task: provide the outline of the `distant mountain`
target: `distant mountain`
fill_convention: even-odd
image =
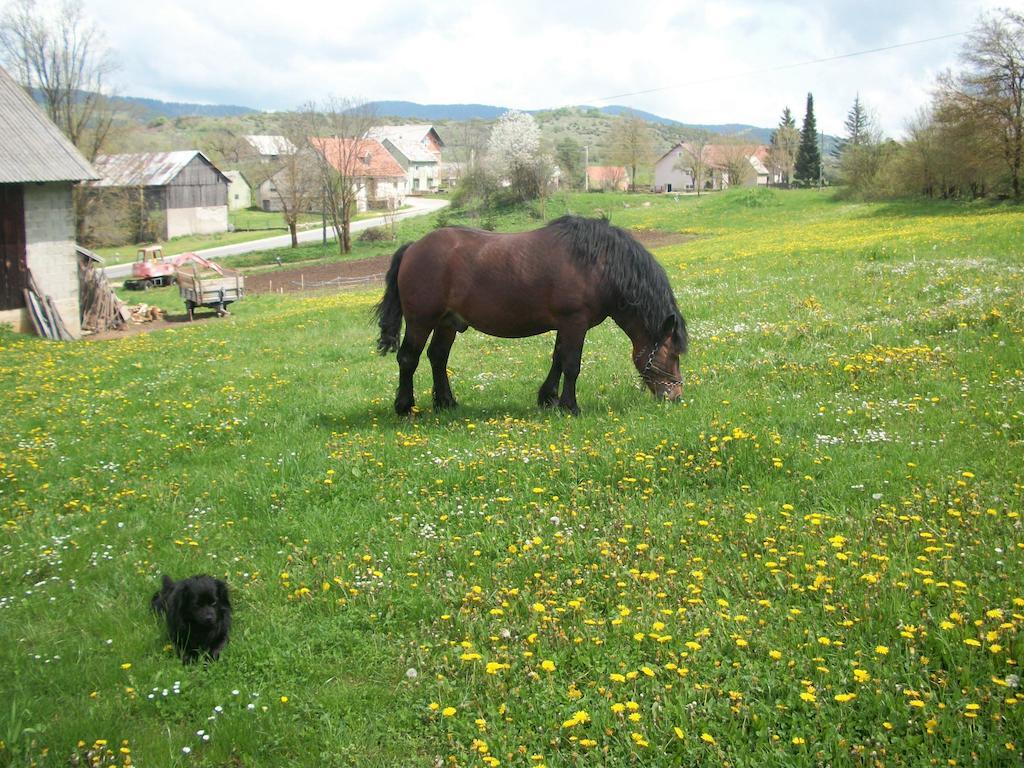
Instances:
[[[115,96],[110,99],[120,109],[135,112],[145,119],[151,119],[162,116],[171,118],[196,116],[205,117],[234,117],[257,113],[259,110],[241,106],[229,105],[213,105],[190,103],[168,102],[154,99],[126,96]],[[38,104],[45,104],[43,93],[37,88],[32,88],[31,93]],[[81,98],[85,92],[80,92],[77,96]]]
[[[120,106],[141,111],[150,119],[161,116],[170,118],[198,116],[203,117],[234,117],[257,113],[259,111],[248,107],[232,105],[213,105],[190,103],[169,102],[153,99],[126,96],[113,98],[115,102]]]
[[[495,120],[508,110],[508,108],[477,104],[431,104],[427,105],[404,101],[374,101],[364,105],[379,116],[430,121],[440,120],[463,121],[476,119],[483,120]]]

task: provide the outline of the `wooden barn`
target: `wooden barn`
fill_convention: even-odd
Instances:
[[[26,305],[25,290],[33,284],[40,296],[50,300],[70,336],[77,337],[80,329],[78,268],[75,247],[75,224],[72,189],[79,181],[98,178],[93,168],[16,82],[0,67],[0,322],[12,325],[17,331],[31,331],[32,325]]]
[[[106,215],[124,216],[138,224],[140,240],[153,239],[163,240],[185,235],[225,232],[228,227],[228,192],[230,180],[199,150],[136,154],[102,155],[96,158],[95,166],[101,177],[90,185],[95,195],[106,198],[106,204],[90,206],[96,218]],[[95,237],[99,242],[107,238]]]

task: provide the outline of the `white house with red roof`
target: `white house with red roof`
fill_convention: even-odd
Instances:
[[[380,141],[370,138],[311,138],[310,143],[341,174],[351,179],[356,186],[357,210],[397,208],[403,204],[410,187],[406,170],[385,147]]]
[[[762,186],[782,181],[777,174],[773,177],[768,166],[769,147],[762,145],[708,144],[703,147],[705,187],[709,189],[723,189],[735,184],[730,181],[728,169],[732,155],[740,151],[752,169],[741,183],[745,186]],[[689,142],[680,142],[655,162],[654,183],[656,192],[681,192],[694,190],[694,180],[691,165],[695,149]]]

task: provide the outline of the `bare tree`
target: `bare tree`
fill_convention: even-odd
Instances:
[[[1004,9],[996,15],[983,17],[970,35],[960,56],[966,68],[959,76],[948,73],[940,78],[936,97],[938,118],[947,124],[974,123],[975,127],[985,132],[998,147],[1008,172],[1012,196],[1018,201],[1021,197],[1022,168],[1024,164],[1024,15]]]
[[[790,110],[786,106],[778,126],[771,136],[769,155],[769,167],[773,177],[778,177],[781,183],[788,186],[792,179],[800,137]]]
[[[618,118],[614,121],[608,141],[611,146],[611,159],[613,163],[630,168],[631,186],[636,187],[639,167],[647,167],[652,161],[654,154],[654,141],[651,129],[647,122],[631,112]]]
[[[101,153],[113,126],[115,110],[107,94],[107,78],[116,68],[112,55],[96,27],[84,19],[80,0],[65,0],[54,15],[47,15],[37,7],[35,0],[14,0],[0,20],[0,57],[27,89],[39,94],[49,116],[90,162]]]
[[[305,122],[300,114],[293,113],[285,118],[284,135],[295,148],[294,152],[283,154],[279,159],[277,172],[272,176],[274,192],[280,204],[282,216],[289,230],[292,248],[298,247],[297,228],[301,215],[310,211],[316,203],[321,202],[321,179],[316,158],[317,154],[304,134]]]
[[[703,132],[696,135],[682,145],[682,149],[674,168],[690,174],[693,180],[693,184],[699,196],[701,192],[709,169],[708,154],[708,149],[710,145],[710,136]]]
[[[314,153],[326,212],[336,233],[341,254],[351,253],[351,222],[356,210],[360,193],[366,194],[368,157],[370,142],[366,134],[374,124],[375,114],[365,103],[346,99],[330,98],[321,107],[311,103],[302,109],[302,116]]]
[[[737,142],[725,142],[718,146],[718,159],[722,171],[728,176],[728,185],[738,187],[747,184],[755,174],[750,159],[756,148],[749,145]]]

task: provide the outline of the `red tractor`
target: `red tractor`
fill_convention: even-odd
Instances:
[[[132,278],[124,282],[124,288],[131,290],[146,290],[152,287],[161,287],[175,284],[175,274],[178,267],[187,263],[194,262],[220,272],[221,268],[206,259],[194,253],[186,253],[170,257],[164,257],[161,246],[151,246],[138,249],[136,261],[132,264]]]

